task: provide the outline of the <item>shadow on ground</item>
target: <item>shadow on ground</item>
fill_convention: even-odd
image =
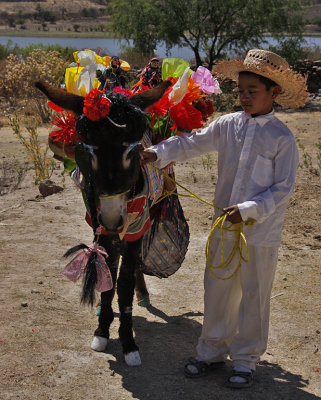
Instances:
[[[134,325],[143,365],[139,367],[128,367],[125,363],[118,340],[111,340],[108,345],[107,353],[112,354],[117,360],[109,360],[110,369],[122,377],[122,385],[134,398],[143,400],[147,399],[160,400],[166,399],[175,400],[181,399],[192,400],[210,399],[215,400],[227,399],[232,400],[263,400],[308,400],[319,399],[319,397],[305,392],[304,388],[308,385],[308,381],[303,380],[301,376],[282,369],[279,365],[266,362],[261,362],[256,370],[254,387],[248,389],[236,390],[225,387],[225,383],[231,371],[231,363],[227,362],[226,366],[218,371],[214,371],[205,377],[194,379],[185,378],[183,372],[184,364],[189,356],[194,355],[194,348],[201,331],[201,324],[191,318],[202,314],[188,313],[177,316],[169,316],[160,310],[152,306],[148,309],[152,314],[164,320],[164,322],[151,322],[142,317],[134,317]],[[139,339],[144,337],[144,342],[140,343]]]

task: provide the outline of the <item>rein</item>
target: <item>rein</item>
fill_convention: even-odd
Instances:
[[[206,261],[211,272],[214,277],[220,280],[228,280],[235,276],[241,265],[242,261],[247,262],[249,261],[249,254],[247,242],[243,230],[243,225],[253,225],[254,221],[250,221],[243,223],[236,224],[234,229],[232,223],[229,227],[224,227],[224,224],[229,213],[224,213],[215,220],[212,226],[206,243],[206,247],[205,251]],[[189,195],[179,194],[174,190],[165,192],[157,201],[157,203],[159,202],[171,194],[179,196],[194,198],[223,212],[223,209],[210,202],[203,199],[179,183],[159,168],[152,166],[157,170],[173,182],[173,183],[189,193]],[[222,248],[220,264],[216,266],[212,265],[210,261],[210,250],[213,233],[219,227],[222,244]],[[224,232],[235,232],[235,240],[233,248],[225,261],[224,260],[224,251],[225,245]],[[220,269],[225,270],[231,263],[237,253],[239,256],[239,261],[234,271],[229,276],[224,278],[217,275],[216,270]],[[246,253],[246,257],[243,256],[244,246]]]

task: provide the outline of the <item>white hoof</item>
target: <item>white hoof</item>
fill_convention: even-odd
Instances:
[[[100,352],[104,351],[107,345],[108,339],[103,337],[98,336],[94,336],[94,337],[91,344],[91,349],[95,351]]]
[[[141,365],[141,359],[138,351],[134,351],[127,354],[125,354],[125,361],[128,366],[137,366]]]

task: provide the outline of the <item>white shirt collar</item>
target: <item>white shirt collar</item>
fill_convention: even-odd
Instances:
[[[258,116],[253,118],[250,114],[248,114],[243,111],[241,115],[241,117],[245,123],[247,120],[251,120],[251,119],[257,122],[261,127],[263,126],[269,121],[274,118],[275,110],[274,112],[274,108],[270,113]]]

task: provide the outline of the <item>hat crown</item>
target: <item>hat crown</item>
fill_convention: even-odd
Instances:
[[[247,54],[244,60],[244,64],[250,67],[252,66],[256,68],[262,68],[269,67],[280,71],[290,69],[290,67],[286,60],[274,53],[266,50],[252,49]]]

